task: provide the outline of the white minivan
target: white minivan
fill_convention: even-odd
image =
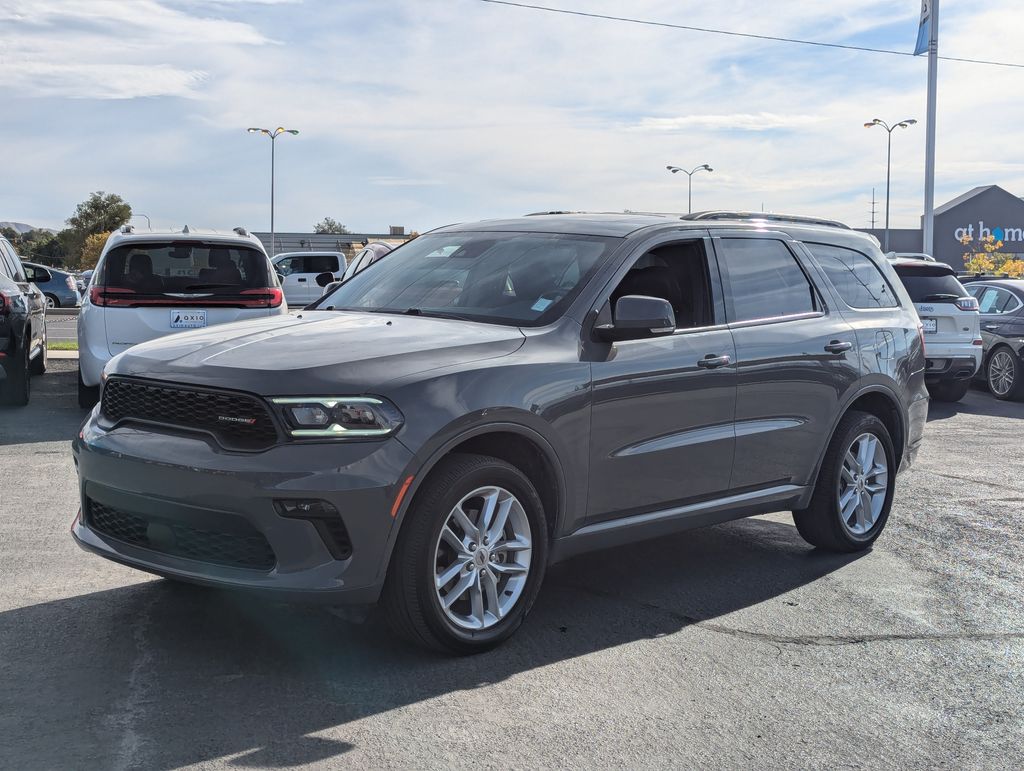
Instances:
[[[79,367],[78,395],[80,407],[90,407],[97,402],[102,371],[107,361],[133,345],[176,332],[238,321],[286,314],[288,309],[279,281],[259,240],[239,227],[229,234],[185,228],[180,231],[135,233],[129,225],[111,235],[103,249],[78,317]]]
[[[339,280],[346,270],[346,258],[341,252],[314,251],[280,253],[273,258],[274,267],[281,277],[281,282],[288,305],[295,307],[303,307],[318,299],[323,294],[323,286],[317,282],[317,277],[324,273],[332,273],[332,280]]]

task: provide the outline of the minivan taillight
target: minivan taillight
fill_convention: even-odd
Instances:
[[[958,309],[965,311],[979,311],[980,307],[978,301],[975,297],[964,297],[956,300],[955,304]]]
[[[10,314],[12,304],[9,298],[4,292],[0,292],[0,316],[6,316]]]
[[[240,303],[243,307],[254,308],[274,308],[280,306],[283,301],[283,292],[281,288],[277,287],[267,287],[265,288],[250,289],[242,290],[239,294]]]
[[[134,296],[136,293],[133,289],[97,286],[95,285],[90,288],[90,301],[93,305],[103,307],[131,307],[134,303]]]

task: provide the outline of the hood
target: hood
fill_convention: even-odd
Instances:
[[[467,321],[386,314],[327,311],[303,311],[297,316],[285,315],[215,326],[207,329],[171,335],[134,346],[111,361],[109,373],[256,392],[263,395],[316,394],[340,395],[366,393],[385,382],[425,371],[508,355],[521,347],[526,337],[518,328]]]

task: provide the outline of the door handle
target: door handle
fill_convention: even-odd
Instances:
[[[723,355],[707,354],[705,357],[697,362],[697,366],[708,369],[712,369],[725,366],[731,363],[731,357],[727,355]]]
[[[998,325],[993,323],[989,323],[982,326],[987,331],[994,331],[998,329]]]
[[[837,354],[849,351],[853,348],[853,344],[848,341],[833,340],[825,346],[825,350],[830,353]]]

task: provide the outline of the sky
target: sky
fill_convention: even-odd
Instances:
[[[276,230],[306,231],[327,215],[358,232],[385,232],[391,224],[422,232],[445,224],[560,209],[602,211],[686,211],[687,179],[664,168],[709,163],[715,171],[693,177],[694,209],[761,210],[835,217],[855,227],[868,227],[874,187],[880,227],[884,216],[886,134],[864,121],[918,119],[920,124],[893,134],[892,227],[917,227],[923,204],[926,59],[793,45],[566,16],[469,0],[0,0],[0,219],[57,228],[92,190],[119,193],[156,226],[269,229],[270,141],[244,129],[283,126],[301,131],[277,140]],[[920,0],[774,0],[629,0],[537,0],[541,5],[673,23],[910,51],[916,38]],[[939,68],[936,205],[976,185],[996,184],[1024,196],[1024,70],[942,61]],[[1023,62],[1024,3],[1014,0],[942,0],[940,54]]]

